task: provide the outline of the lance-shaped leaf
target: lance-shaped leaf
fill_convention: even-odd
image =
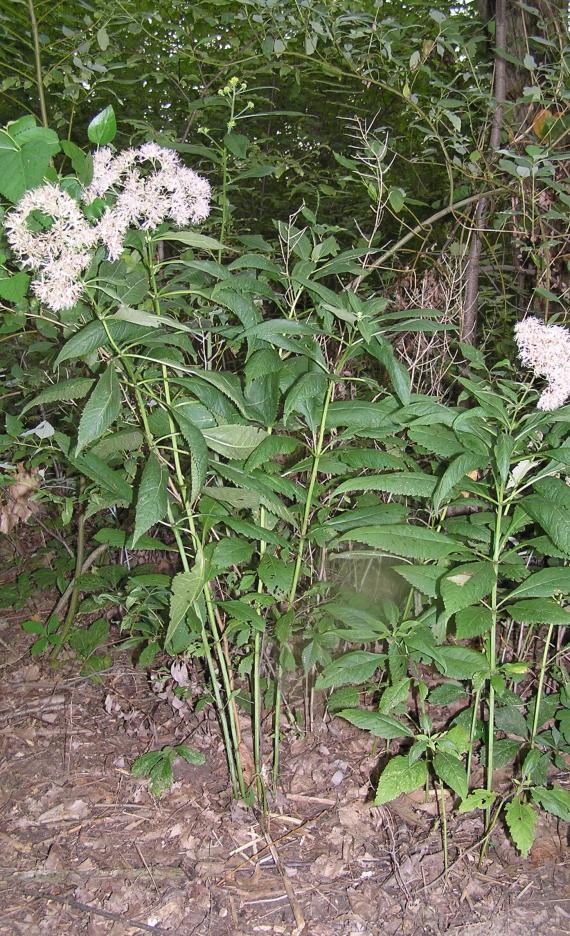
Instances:
[[[467,452],[458,456],[450,464],[440,479],[433,494],[433,505],[435,510],[439,510],[442,505],[455,486],[465,478],[468,473],[484,466],[487,461],[486,457],[471,452]]]
[[[427,528],[414,525],[394,524],[388,524],[380,526],[372,526],[349,531],[340,537],[340,541],[355,541],[379,550],[388,555],[419,559],[423,560],[444,558],[456,551],[463,551],[462,547],[445,534]]]
[[[142,474],[138,494],[135,517],[135,527],[133,535],[133,543],[135,547],[140,538],[153,526],[164,518],[167,512],[167,486],[168,474],[157,458],[156,454],[151,453],[147,461]]]
[[[174,417],[183,436],[189,448],[191,463],[191,503],[195,502],[199,495],[207,474],[208,460],[208,452],[206,443],[201,431],[184,414],[180,408],[174,408],[173,413]]]
[[[121,399],[120,386],[114,366],[109,364],[97,383],[84,409],[79,423],[76,456],[88,445],[101,437],[117,418],[121,408]]]
[[[185,619],[188,612],[196,602],[205,584],[205,566],[201,550],[196,556],[196,561],[194,566],[190,571],[178,573],[172,580],[170,606],[170,618],[165,640],[165,646],[179,646],[181,642],[179,639],[180,631],[184,632],[185,626]]]

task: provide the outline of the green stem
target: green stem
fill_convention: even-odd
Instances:
[[[475,730],[477,719],[477,714],[479,710],[481,692],[481,688],[476,689],[473,707],[473,714],[471,719],[469,743],[469,747],[466,770],[467,772],[467,786],[469,791],[471,777],[474,741],[475,735]]]
[[[202,589],[206,605],[209,625],[213,640],[217,662],[227,702],[227,713],[222,699],[207,632],[202,624],[202,639],[223,734],[234,795],[239,794],[246,799],[247,792],[242,769],[239,747],[239,730],[237,720],[237,715],[228,666],[224,655],[221,637],[216,620],[213,601],[209,584],[205,582]],[[185,477],[181,465],[177,431],[172,415],[172,401],[167,366],[162,364],[162,378],[169,423],[169,431],[174,461],[177,484],[189,526],[190,531],[195,547],[199,544],[192,508],[187,496]],[[153,308],[157,316],[161,314],[150,242],[147,242],[147,264],[152,293]],[[184,556],[187,563],[185,551]]]
[[[313,456],[313,462],[307,492],[300,533],[299,544],[288,599],[288,603],[291,608],[294,604],[302,568],[303,557],[312,510],[312,505],[319,467],[320,459],[323,451],[327,417],[335,384],[332,379],[327,389],[320,422],[317,440]],[[274,738],[272,780],[275,789],[279,775],[281,699],[282,690],[281,685],[283,676],[281,662],[277,661],[274,722]]]
[[[28,0],[28,8],[32,32],[36,78],[41,116],[42,122],[44,127],[48,127],[48,116],[43,81],[40,44],[39,39],[39,33],[33,0]]]
[[[552,636],[554,624],[550,624],[548,628],[547,635],[544,646],[540,669],[539,676],[531,736],[530,743],[530,748],[534,747],[539,724],[539,719],[540,707],[547,665],[548,651]]]
[[[78,581],[83,569],[85,550],[85,514],[82,508],[81,499],[84,488],[84,481],[81,477],[78,482],[77,503],[78,514],[77,527],[76,558],[72,591],[66,616],[61,630],[59,634],[59,643],[54,646],[52,655],[54,660],[57,658],[66,641],[74,621],[79,600],[80,590]]]
[[[442,837],[444,866],[444,875],[447,876],[449,867],[448,856],[448,836],[447,819],[445,799],[444,789],[442,783],[438,783],[437,786],[439,797],[441,821],[442,823]]]
[[[495,526],[493,554],[494,580],[491,596],[492,623],[489,638],[488,654],[489,670],[488,717],[487,750],[487,767],[486,788],[489,793],[493,792],[494,727],[495,703],[495,689],[492,681],[495,674],[496,664],[496,650],[498,607],[498,588],[499,566],[502,544],[501,532],[502,528],[504,492],[502,486],[497,490],[497,508]],[[485,829],[489,829],[491,814],[491,809],[489,805],[486,810]]]

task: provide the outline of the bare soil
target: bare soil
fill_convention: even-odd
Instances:
[[[113,666],[96,681],[78,676],[78,663],[71,658],[56,666],[29,657],[30,638],[18,627],[23,613],[3,613],[0,623],[0,935],[138,936],[144,932],[182,936],[252,936],[256,934],[310,934],[316,936],[459,934],[466,936],[570,935],[570,855],[565,824],[543,818],[529,859],[522,860],[499,828],[485,862],[479,869],[477,843],[482,831],[480,818],[465,814],[449,820],[450,871],[444,877],[441,828],[436,802],[412,794],[380,809],[370,805],[370,781],[379,760],[365,735],[340,720],[318,719],[312,734],[286,738],[280,791],[270,804],[267,820],[229,797],[226,766],[215,719],[207,710],[196,716],[187,705],[177,709],[171,691],[154,691],[147,673],[135,668],[126,652],[113,650]],[[194,768],[181,760],[175,762],[175,785],[159,800],[149,792],[147,781],[131,777],[129,766],[138,754],[182,741],[206,754],[206,765]]]

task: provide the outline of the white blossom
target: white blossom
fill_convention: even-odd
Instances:
[[[152,231],[168,219],[181,228],[205,220],[210,211],[210,187],[207,181],[185,166],[175,152],[152,143],[147,143],[136,149],[132,148],[115,155],[109,147],[98,149],[93,158],[93,180],[82,192],[83,203],[91,204],[96,198],[111,194],[115,199],[96,223],[89,222],[73,197],[57,186],[47,184],[26,193],[15,208],[7,214],[5,226],[8,240],[21,266],[35,271],[38,275],[32,282],[32,289],[41,301],[55,311],[69,308],[77,302],[83,291],[81,276],[90,263],[95,248],[101,241],[105,246],[110,260],[117,260],[121,255],[129,228]],[[48,229],[33,230],[29,225],[30,213],[38,211],[52,220]],[[150,164],[150,171],[145,171],[145,164]]]
[[[552,411],[562,406],[570,396],[570,331],[561,325],[549,325],[534,317],[528,317],[515,326],[515,336],[519,351],[519,356],[523,364],[531,368],[537,376],[544,377],[547,381],[547,387],[542,393],[537,404],[539,409],[546,411]]]
[[[26,193],[15,208],[6,215],[5,228],[8,241],[22,267],[36,271],[38,275],[32,282],[32,289],[41,301],[56,311],[72,307],[81,295],[83,287],[80,277],[89,264],[97,238],[96,230],[88,223],[74,199],[63,190],[49,183]],[[51,226],[32,231],[29,224],[30,215],[37,211],[51,219]]]
[[[184,166],[175,152],[148,142],[137,149],[127,149],[114,158],[109,148],[100,150],[94,157],[93,180],[83,193],[83,199],[88,204],[110,191],[116,195],[114,205],[106,210],[98,225],[98,236],[107,248],[109,259],[114,260],[119,257],[129,228],[154,230],[168,218],[181,228],[205,220],[209,213],[210,191],[209,182]],[[150,163],[154,170],[146,175],[141,171],[144,163]]]

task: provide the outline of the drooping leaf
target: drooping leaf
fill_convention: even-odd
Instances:
[[[487,460],[484,456],[475,454],[471,452],[467,452],[456,457],[447,468],[437,484],[433,494],[433,505],[435,510],[439,510],[442,505],[455,486],[465,479],[468,473],[484,466]]]
[[[267,436],[266,432],[262,429],[254,426],[240,425],[221,425],[214,428],[203,428],[202,434],[209,448],[229,459],[245,460],[254,451]]]
[[[530,575],[527,579],[513,590],[508,597],[510,602],[513,598],[548,598],[558,593],[565,595],[570,594],[570,567],[557,566],[543,569]]]
[[[562,550],[565,555],[570,556],[570,512],[564,506],[538,494],[531,494],[521,500],[521,506],[542,528],[553,543]]]
[[[434,754],[433,763],[435,774],[463,800],[467,795],[468,789],[468,782],[466,770],[460,758],[450,753],[441,751]]]
[[[179,645],[178,634],[179,630],[184,631],[185,617],[200,595],[205,583],[205,571],[203,558],[200,553],[196,558],[195,566],[189,571],[178,573],[172,580],[170,604],[170,618],[165,640],[165,646]]]
[[[22,416],[30,409],[35,406],[45,403],[57,401],[71,401],[84,398],[92,387],[94,382],[93,378],[83,377],[79,377],[62,381],[52,385],[40,393],[25,405],[21,413]]]
[[[178,407],[173,410],[174,417],[183,436],[189,448],[191,463],[191,504],[195,503],[198,498],[206,478],[208,465],[208,457],[207,444],[201,431],[184,413],[182,407]]]
[[[556,785],[552,787],[548,788],[541,786],[536,787],[531,791],[533,800],[542,807],[542,808],[566,822],[570,822],[570,791]]]
[[[349,708],[336,712],[337,716],[342,718],[359,728],[367,731],[374,736],[389,740],[404,737],[413,737],[413,731],[397,719],[389,715],[357,708]]]
[[[514,843],[525,858],[527,856],[534,841],[536,825],[538,820],[538,815],[536,811],[530,804],[522,802],[521,798],[517,797],[508,804],[505,810],[505,817],[508,828]]]
[[[445,534],[418,525],[387,524],[383,526],[372,526],[349,531],[340,537],[340,541],[355,541],[377,549],[388,555],[395,556],[401,556],[423,560],[444,558],[456,551],[461,551],[462,547]]]
[[[168,473],[155,454],[151,453],[148,458],[141,477],[138,494],[135,516],[135,524],[133,536],[133,543],[136,547],[141,536],[147,532],[151,527],[163,520],[167,512],[168,496],[167,491]]]
[[[383,475],[372,475],[348,480],[342,483],[334,492],[335,496],[346,493],[369,491],[379,491],[392,494],[417,497],[430,497],[437,483],[437,479],[425,473],[400,471],[395,473],[387,473]]]
[[[292,454],[301,445],[300,441],[290,436],[278,435],[265,435],[261,442],[250,455],[247,460],[245,467],[248,470],[253,470],[258,467],[264,465],[267,461],[280,455]]]
[[[90,322],[72,335],[61,348],[54,362],[54,368],[68,360],[74,360],[89,354],[99,348],[106,348],[110,346],[109,334],[114,342],[120,345],[125,341],[139,339],[151,333],[151,330],[129,322],[110,318],[104,323],[98,320]]]
[[[110,427],[119,415],[121,407],[121,395],[120,386],[114,365],[110,363],[99,379],[83,410],[79,424],[76,454],[80,453],[82,449],[102,436],[106,429]]]

